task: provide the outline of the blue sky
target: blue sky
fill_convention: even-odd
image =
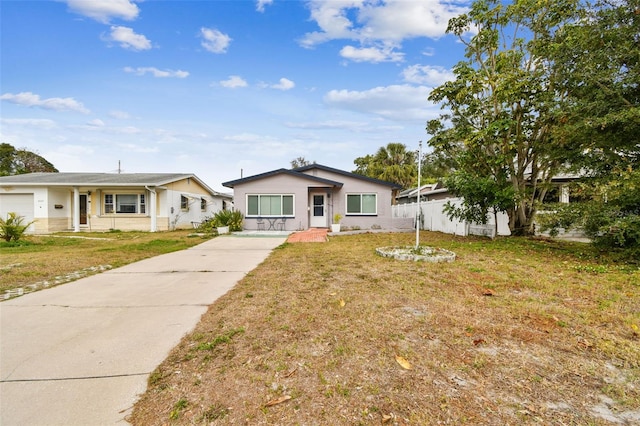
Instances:
[[[421,0],[285,1],[218,1],[100,0],[34,1],[0,0],[0,141],[39,153],[63,172],[117,172],[119,161],[122,172],[193,172],[214,189],[228,191],[221,182],[285,167],[297,156],[351,172],[354,160],[394,141],[417,150],[419,140],[426,140],[425,122],[441,113],[439,107],[426,100],[431,89],[452,77],[450,68],[463,58],[463,45],[444,33],[449,19],[467,10],[468,1]]]

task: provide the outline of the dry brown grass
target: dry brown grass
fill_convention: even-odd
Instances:
[[[137,425],[191,424],[294,425],[415,424],[561,424],[640,424],[640,272],[637,267],[594,260],[590,247],[578,244],[512,238],[493,241],[424,233],[421,243],[453,250],[459,258],[451,264],[411,263],[375,256],[375,247],[413,244],[412,234],[368,234],[334,237],[327,243],[285,244],[210,308],[197,326],[150,377],[149,388],[134,408],[130,421]],[[400,366],[405,359],[411,368]]]
[[[203,237],[198,236],[194,237],[192,231],[182,230],[158,233],[140,232],[76,233],[62,233],[46,236],[27,236],[16,245],[3,243],[0,247],[0,292],[45,281],[52,283],[63,281],[79,271],[93,273],[85,269],[108,265],[115,267],[161,254],[186,248],[203,242]]]

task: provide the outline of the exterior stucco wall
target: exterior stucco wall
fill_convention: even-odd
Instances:
[[[6,210],[8,212],[15,212],[24,218],[25,222],[34,221],[27,229],[25,233],[38,233],[46,227],[46,220],[42,220],[47,218],[46,212],[47,200],[47,192],[45,189],[36,187],[23,187],[1,186],[0,189],[0,194],[11,194],[28,196],[28,195],[32,196],[33,203],[28,214],[24,214],[8,205],[3,206],[2,211]]]
[[[388,186],[340,174],[334,173],[320,169],[311,169],[306,173],[311,175],[335,181],[342,182],[343,186],[332,192],[328,208],[331,219],[336,213],[342,216],[341,224],[345,227],[365,229],[378,228],[389,229],[395,227],[392,218],[392,212],[391,210],[393,195],[392,189]],[[377,198],[377,213],[374,215],[346,215],[346,200],[347,194],[364,194],[362,193],[376,194]]]
[[[245,229],[254,230],[258,229],[257,218],[247,217],[246,210],[247,194],[290,194],[294,195],[294,218],[286,218],[285,229],[289,231],[308,229],[310,225],[310,197],[314,194],[327,194],[326,202],[327,226],[332,222],[333,215],[337,213],[343,216],[341,223],[346,227],[365,229],[376,228],[394,228],[391,209],[393,192],[389,186],[323,170],[311,169],[307,174],[337,182],[343,182],[342,188],[330,188],[325,184],[285,174],[279,174],[252,181],[234,185],[234,206],[245,215]],[[346,215],[346,194],[363,194],[377,194],[377,215]]]
[[[80,231],[107,231],[111,229],[149,231],[151,227],[151,192],[144,187],[134,186],[96,187],[82,186],[77,189],[81,195],[87,195],[87,224],[80,224]],[[185,179],[166,186],[173,189],[156,189],[156,230],[161,231],[192,227],[191,221],[199,222],[221,210],[223,203],[222,197],[215,197],[194,179]],[[28,186],[13,187],[9,186],[1,186],[0,193],[33,194],[33,218],[35,222],[26,232],[40,234],[73,230],[74,198],[74,188],[69,186],[54,187]],[[104,194],[146,194],[146,212],[142,214],[104,214]],[[184,194],[189,198],[189,209],[181,210],[181,198]],[[203,196],[207,202],[205,210],[200,209]]]
[[[312,182],[285,175],[276,175],[234,186],[234,203],[235,209],[239,211],[245,216],[244,223],[244,228],[250,230],[254,230],[258,229],[257,218],[253,217],[247,217],[247,194],[276,195],[282,194],[294,196],[294,217],[286,219],[285,226],[285,230],[291,231],[296,230],[307,229],[309,221],[308,212],[308,186]]]

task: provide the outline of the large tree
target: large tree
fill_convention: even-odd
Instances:
[[[581,10],[580,19],[558,31],[553,42],[547,45],[547,53],[558,76],[557,82],[567,94],[563,107],[557,111],[557,121],[563,124],[555,129],[557,137],[572,145],[581,147],[570,160],[575,170],[585,177],[578,187],[587,196],[587,202],[556,206],[557,216],[545,215],[546,225],[566,227],[581,226],[597,245],[624,248],[637,255],[640,251],[640,0],[598,0]]]
[[[354,163],[357,167],[354,173],[391,182],[396,183],[404,188],[408,188],[415,185],[417,178],[417,155],[415,151],[408,150],[405,144],[398,143],[389,143],[386,147],[382,147],[373,155],[368,155],[354,159]]]
[[[476,180],[484,182],[483,188],[495,190],[498,196],[481,197],[485,218],[490,208],[506,211],[509,216],[509,225],[512,235],[527,235],[533,233],[533,224],[537,208],[548,190],[551,178],[563,168],[568,150],[576,150],[554,134],[555,113],[565,96],[556,83],[557,77],[548,57],[544,57],[544,49],[553,38],[556,31],[575,16],[578,0],[516,0],[507,6],[498,0],[479,0],[474,2],[469,12],[450,20],[447,32],[456,35],[465,46],[465,59],[453,68],[455,79],[435,88],[429,99],[442,105],[448,112],[428,123],[427,130],[432,136],[429,142],[436,152],[455,160],[455,171],[448,183],[453,192],[470,199],[476,195],[477,188],[467,184]]]
[[[558,76],[558,83],[568,95],[562,109],[558,110],[556,118],[564,124],[557,129],[560,137],[582,146],[573,162],[575,168],[585,171],[591,176],[608,178],[630,167],[637,168],[640,164],[640,0],[596,0],[596,2],[581,9],[580,19],[558,31],[553,42],[546,46],[546,54],[553,59],[553,67]]]
[[[10,144],[0,143],[0,176],[14,175],[21,174],[39,172],[58,172],[58,170],[48,161],[36,153],[24,149],[16,149]]]

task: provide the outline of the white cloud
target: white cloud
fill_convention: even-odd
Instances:
[[[16,118],[8,119],[0,119],[0,122],[7,125],[11,125],[49,130],[55,128],[56,124],[53,120],[47,119],[14,119]]]
[[[219,84],[224,87],[229,88],[247,87],[248,83],[242,78],[241,77],[236,75],[232,75],[226,80],[220,81]]]
[[[125,126],[121,127],[113,126],[108,126],[100,120],[93,120],[83,125],[69,125],[68,129],[89,131],[95,133],[107,135],[138,135],[143,133],[142,129],[132,126]]]
[[[340,52],[340,56],[355,62],[370,62],[374,63],[385,62],[400,62],[404,59],[404,54],[393,51],[393,47],[384,47],[380,48],[376,47],[366,47],[358,48],[351,46],[344,46]]]
[[[270,83],[266,83],[262,82],[257,85],[262,88],[267,88],[280,90],[285,91],[289,90],[295,87],[295,83],[292,81],[286,78],[281,78],[278,83],[268,84]]]
[[[236,142],[259,142],[270,138],[261,135],[249,133],[235,134],[237,135],[226,136],[222,139]]]
[[[321,130],[330,129],[341,129],[352,130],[363,129],[370,125],[369,123],[361,121],[330,120],[326,121],[316,122],[299,122],[301,123],[290,122],[284,123],[285,126],[290,128],[305,129]]]
[[[427,47],[422,51],[422,55],[430,57],[435,55],[435,49],[432,47]]]
[[[466,12],[468,8],[455,4],[470,3],[466,2],[443,0],[411,1],[400,0],[389,0],[379,4],[369,3],[365,4],[359,11],[358,19],[365,23],[362,27],[360,33],[364,36],[378,39],[399,41],[407,38],[420,37],[438,38],[444,35],[450,19]]]
[[[150,74],[158,78],[185,78],[189,76],[189,72],[180,70],[161,70],[157,68],[153,67],[141,67],[135,68],[129,67],[125,67],[124,71],[128,73],[132,73],[137,75],[142,76],[146,74]]]
[[[257,0],[256,3],[256,10],[259,12],[264,12],[265,8],[265,6],[270,5],[273,3],[273,0]]]
[[[269,87],[274,89],[286,91],[291,89],[295,87],[295,83],[292,81],[286,78],[281,78],[277,84],[270,85]]]
[[[147,147],[131,143],[118,143],[118,147],[122,150],[126,152],[145,153],[154,153],[159,152],[159,147]]]
[[[139,13],[139,9],[135,3],[129,0],[67,0],[68,7],[74,12],[90,18],[102,23],[108,23],[113,18],[118,18],[130,21],[136,19]]]
[[[229,36],[223,33],[216,29],[202,27],[200,31],[200,36],[203,40],[201,44],[205,49],[213,53],[225,53],[229,45],[232,40]]]
[[[79,112],[87,115],[90,111],[81,103],[72,98],[53,98],[41,99],[40,96],[31,92],[22,92],[17,94],[7,93],[0,96],[0,99],[16,104],[31,107],[38,107],[44,109],[58,111],[70,111]]]
[[[381,63],[380,57],[384,50],[371,47],[381,43],[385,46],[399,47],[403,40],[418,37],[438,38],[444,35],[450,19],[467,11],[464,1],[434,0],[415,1],[399,0],[382,0],[376,1],[354,0],[337,1],[311,0],[308,4],[312,21],[318,25],[319,31],[307,33],[298,41],[302,46],[308,48],[332,40],[352,40],[360,43],[361,47],[346,46],[341,53],[345,58],[360,61],[372,60]],[[399,61],[398,56],[388,56],[384,61]]]
[[[120,119],[124,120],[129,119],[131,118],[130,114],[126,112],[117,110],[113,110],[108,113],[109,117],[116,119]]]
[[[383,86],[364,91],[333,90],[324,95],[324,100],[328,105],[362,113],[378,115],[386,119],[403,121],[408,120],[424,120],[435,117],[439,112],[439,108],[430,103],[427,99],[431,89],[425,86],[399,85]]]
[[[308,3],[311,10],[311,19],[317,23],[321,30],[316,32],[308,33],[300,40],[301,45],[305,47],[312,47],[317,44],[334,39],[358,39],[357,34],[353,29],[353,25],[351,21],[347,16],[347,9],[356,8],[363,3],[359,1],[330,2],[319,0],[313,0]]]
[[[405,81],[410,83],[423,85],[438,86],[448,81],[455,80],[455,75],[450,71],[441,66],[419,65],[413,65],[402,70],[402,75]]]
[[[95,119],[91,120],[87,123],[89,126],[98,127],[104,127],[105,125],[105,124],[102,120],[98,119]]]
[[[103,39],[119,43],[122,48],[135,51],[148,50],[152,48],[151,42],[143,35],[135,33],[131,28],[120,26],[112,26],[110,34]]]

